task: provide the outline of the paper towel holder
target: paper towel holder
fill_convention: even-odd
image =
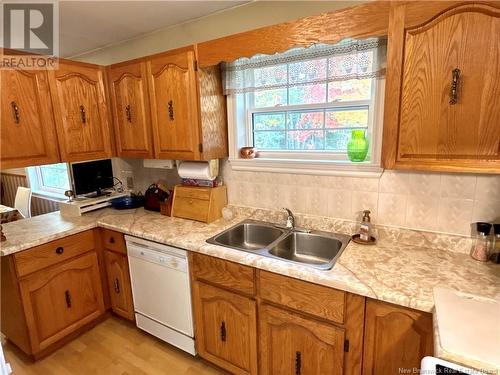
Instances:
[[[219,159],[210,159],[212,160],[204,161],[194,161],[196,162],[190,161],[177,161],[177,169],[179,169],[182,164],[186,162],[191,163],[208,163],[209,171],[210,175],[215,177],[213,178],[216,178],[219,174]]]

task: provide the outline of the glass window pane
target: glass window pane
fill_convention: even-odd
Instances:
[[[306,111],[302,112],[288,112],[288,129],[319,129],[323,128],[323,124],[324,118],[323,111]]]
[[[285,130],[286,125],[285,122],[285,112],[280,112],[278,113],[257,113],[253,114],[253,127],[254,131],[265,130]]]
[[[325,143],[325,149],[333,151],[340,151],[342,152],[347,150],[347,144],[351,137],[352,129],[336,129],[334,130],[326,130]]]
[[[282,89],[262,90],[254,92],[254,107],[257,108],[270,107],[274,107],[280,105],[287,105],[287,88]]]
[[[314,84],[312,85],[303,85],[291,87],[289,89],[289,105],[311,104],[322,103],[326,103],[326,84]]]
[[[70,188],[67,170],[67,164],[63,163],[57,163],[59,164],[45,165],[39,167],[42,185],[46,187],[58,189],[62,189],[66,190]]]
[[[258,68],[254,70],[254,81],[255,87],[262,87],[285,84],[287,83],[287,64],[273,66],[262,68]]]
[[[289,84],[306,83],[321,80],[326,78],[326,59],[318,59],[314,60],[292,63],[289,64]]]
[[[326,111],[325,116],[325,127],[330,128],[349,127],[353,128],[368,127],[368,108],[366,107],[364,108],[348,109],[334,110],[330,110]]]
[[[254,134],[254,145],[257,149],[264,150],[281,150],[286,149],[286,145],[285,132],[283,131],[255,131]]]
[[[290,150],[320,150],[324,149],[324,130],[295,130],[293,131],[287,131],[287,148]]]
[[[355,79],[346,81],[330,82],[328,85],[328,102],[332,102],[336,100],[346,101],[359,100],[370,100],[371,96],[372,84],[372,79],[365,79],[359,80]]]

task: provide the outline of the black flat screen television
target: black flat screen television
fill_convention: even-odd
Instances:
[[[74,187],[76,195],[84,195],[99,196],[105,194],[104,189],[108,189],[113,187],[113,175],[111,159],[104,159],[106,160],[101,160],[71,164]]]

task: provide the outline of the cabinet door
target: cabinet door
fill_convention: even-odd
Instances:
[[[59,152],[46,71],[29,71],[9,69],[0,71],[1,91],[1,124],[0,135],[2,168],[8,168],[21,167],[60,162]]]
[[[126,157],[147,158],[154,158],[152,140],[149,99],[147,89],[147,83],[146,64],[142,62],[132,64],[112,66],[109,71],[109,77],[110,87],[113,109],[113,113],[118,156]]]
[[[404,37],[397,38],[393,50],[397,50],[401,42],[402,71],[400,103],[400,115],[398,132],[391,136],[397,145],[395,165],[404,168],[436,170],[500,172],[500,61],[500,10],[486,5],[474,5],[458,6],[418,27],[404,30]],[[389,56],[389,64],[396,64],[393,56]],[[392,70],[389,66],[388,81]],[[401,74],[395,69],[394,75]]]
[[[105,253],[105,259],[109,290],[112,308],[115,313],[129,320],[134,321],[134,310],[132,296],[128,261],[127,256],[116,253],[112,251],[106,250]]]
[[[148,61],[148,67],[149,89],[151,105],[151,111],[154,139],[155,156],[160,159],[171,159],[192,160],[199,159],[199,150],[198,146],[200,135],[196,81],[196,74],[194,68],[195,60],[193,51],[185,51],[183,52],[163,55]]]
[[[72,63],[61,62],[58,70],[49,72],[50,89],[53,103],[58,136],[60,141],[60,150],[63,161],[70,161],[87,160],[111,157],[112,152],[107,108],[105,99],[104,80],[103,68],[95,66]]]
[[[196,320],[196,341],[198,353],[207,360],[235,374],[257,374],[256,303],[251,299],[196,281],[193,295]]]
[[[98,317],[104,312],[104,305],[97,256],[95,252],[90,252],[82,256],[56,266],[39,271],[20,281],[20,288],[30,336],[33,353],[36,353]]]
[[[381,302],[368,300],[366,304],[363,370],[363,375],[376,375],[399,374],[404,369],[412,373],[415,368],[420,368],[420,361],[424,356],[433,355],[433,344],[432,315],[396,306]]]
[[[282,374],[313,375],[320,374],[339,375],[343,374],[344,340],[345,333],[344,329],[295,314],[267,305],[261,305],[259,312],[260,354],[260,374],[271,374],[278,375]]]

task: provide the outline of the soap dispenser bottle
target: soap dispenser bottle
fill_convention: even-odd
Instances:
[[[372,213],[368,210],[364,210],[363,212],[363,216],[362,221],[360,228],[360,239],[367,242],[371,240],[371,224],[370,213]]]

